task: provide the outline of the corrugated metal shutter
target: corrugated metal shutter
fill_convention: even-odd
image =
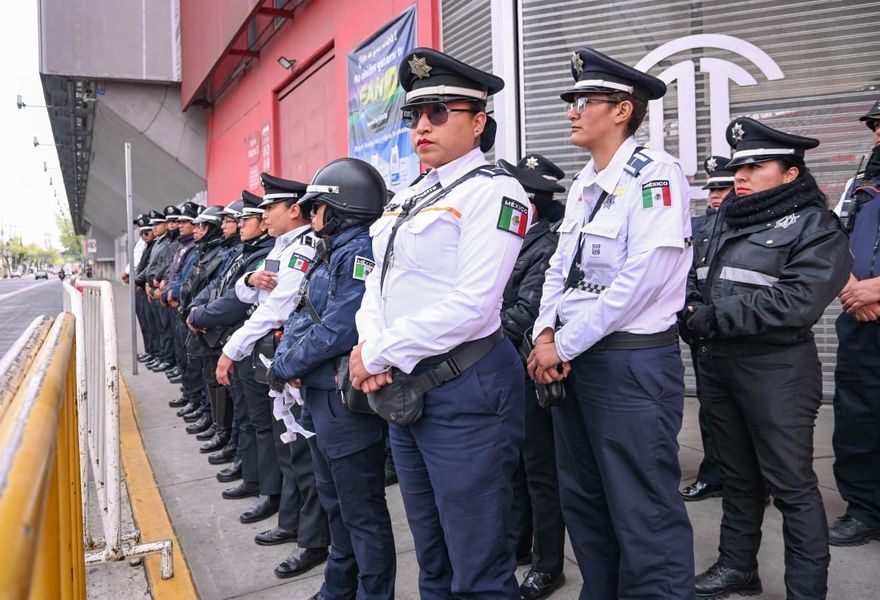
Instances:
[[[493,58],[492,54],[491,15],[490,0],[441,0],[441,19],[443,51],[459,60],[485,71],[492,72]],[[487,108],[491,112],[493,108],[493,100],[490,96]],[[490,151],[486,156],[490,161],[494,161],[494,153]]]
[[[704,34],[730,35],[750,43],[769,55],[782,71],[784,78],[769,82],[759,68],[741,56],[725,50],[698,48],[682,50],[648,71],[655,75],[679,61],[690,60],[696,64],[696,132],[698,161],[710,154],[710,105],[708,76],[699,70],[700,58],[723,59],[737,64],[757,81],[757,85],[741,87],[729,82],[730,116],[749,115],[782,130],[820,138],[821,146],[807,155],[809,166],[833,203],[837,200],[847,179],[852,176],[859,158],[870,146],[869,131],[856,119],[868,109],[880,93],[877,64],[880,57],[880,2],[807,0],[769,3],[764,0],[747,0],[735,3],[643,0],[522,0],[525,149],[529,152],[540,152],[558,163],[570,177],[584,165],[588,157],[581,150],[570,145],[564,107],[557,94],[571,84],[568,57],[574,48],[590,45],[632,66],[660,45],[685,36]],[[832,392],[836,342],[833,321],[839,311],[835,301],[815,329],[823,366],[826,395]],[[666,150],[679,155],[678,85],[672,84],[666,98],[664,130]],[[640,141],[647,142],[648,124],[636,135]],[[695,213],[704,210],[705,200],[694,200]],[[692,185],[702,185],[702,172],[692,178]]]

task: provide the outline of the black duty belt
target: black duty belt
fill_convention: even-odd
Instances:
[[[601,348],[608,350],[624,350],[647,349],[665,346],[677,342],[678,336],[677,327],[673,326],[665,331],[651,334],[637,334],[626,332],[617,332],[610,334],[598,342],[594,347]]]
[[[431,387],[436,387],[453,379],[487,355],[492,348],[504,339],[503,330],[500,328],[488,336],[476,340],[465,342],[446,353],[424,359],[417,364],[413,371],[420,379],[424,378],[426,383],[430,382]]]

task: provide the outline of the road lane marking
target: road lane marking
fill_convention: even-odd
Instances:
[[[37,288],[53,282],[51,281],[44,281],[44,282],[25,287],[5,294],[0,295],[0,302],[10,297],[17,295],[26,291],[33,290]]]

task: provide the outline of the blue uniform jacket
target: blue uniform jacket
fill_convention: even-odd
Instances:
[[[253,305],[240,301],[236,295],[234,286],[236,281],[245,273],[255,270],[256,266],[267,256],[274,244],[274,238],[268,237],[249,252],[247,248],[242,249],[247,255],[239,265],[234,267],[235,272],[226,274],[226,270],[235,265],[235,258],[240,254],[234,251],[230,253],[231,260],[219,270],[223,275],[218,282],[217,289],[221,296],[196,310],[191,317],[191,322],[194,327],[205,328],[216,326],[228,326],[238,324],[246,319]],[[221,286],[222,282],[227,282],[224,290]]]
[[[219,267],[213,272],[207,285],[192,299],[192,306],[203,306],[223,293],[219,291],[219,287],[224,275],[235,259],[242,252],[242,245],[236,234],[235,238],[224,239],[220,246],[220,252],[223,257]]]
[[[302,303],[290,316],[285,323],[283,336],[275,355],[272,370],[276,378],[283,381],[301,379],[306,387],[327,390],[335,390],[335,359],[349,353],[358,340],[355,317],[365,291],[365,281],[355,278],[356,257],[373,261],[371,242],[367,227],[359,226],[344,231],[326,240],[329,256],[313,265],[314,272],[309,274],[308,291],[309,297],[321,319],[320,323],[314,323],[309,312]]]
[[[186,261],[179,274],[172,286],[172,297],[176,300],[180,300],[180,294],[182,286],[186,282],[193,270],[198,259],[199,252],[193,251],[188,254]]]
[[[859,182],[853,193],[859,203],[852,232],[850,236],[850,248],[854,257],[853,274],[860,280],[880,276],[880,264],[877,264],[877,256],[880,245],[880,176],[871,180]]]

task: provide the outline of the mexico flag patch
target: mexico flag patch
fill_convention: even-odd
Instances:
[[[502,206],[497,225],[497,228],[506,231],[513,233],[524,239],[528,225],[528,207],[510,198],[502,197]]]
[[[660,206],[672,207],[672,202],[670,186],[668,180],[654,180],[642,185],[642,205],[643,209],[648,209]]]
[[[288,267],[294,269],[304,273],[307,272],[311,261],[306,257],[295,253],[291,255]]]
[[[368,258],[360,256],[356,256],[355,259],[352,276],[354,279],[364,281],[366,278],[372,271],[375,266],[375,262]]]

